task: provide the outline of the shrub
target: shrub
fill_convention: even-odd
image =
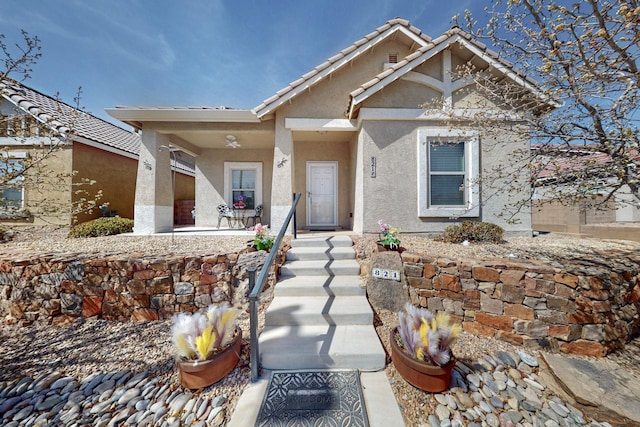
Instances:
[[[501,227],[491,223],[485,222],[469,221],[465,221],[461,223],[447,227],[441,235],[436,239],[450,243],[461,243],[465,241],[474,242],[504,243],[503,237],[504,231]]]
[[[102,236],[115,235],[123,233],[132,232],[134,223],[132,219],[116,217],[103,217],[83,223],[82,223],[72,228],[68,236],[76,238],[81,237],[97,237]]]

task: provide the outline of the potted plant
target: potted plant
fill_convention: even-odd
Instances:
[[[254,241],[250,244],[257,250],[263,250],[270,251],[274,243],[274,239],[270,235],[270,231],[268,226],[258,223],[254,228],[255,232]]]
[[[392,250],[401,252],[402,250],[400,246],[401,241],[398,237],[400,229],[395,227],[391,227],[389,224],[385,224],[383,220],[379,220],[378,224],[380,228],[379,231],[377,244],[385,250]]]
[[[398,372],[411,384],[423,390],[433,392],[439,392],[448,388],[451,378],[451,371],[455,364],[451,349],[453,343],[461,331],[460,325],[452,323],[449,315],[443,311],[434,315],[429,309],[419,308],[407,303],[404,312],[398,312],[399,325],[391,331],[390,338],[393,364]]]
[[[227,303],[210,305],[206,312],[180,313],[173,316],[172,335],[173,342],[177,355],[176,361],[181,385],[190,389],[199,389],[210,385],[218,381],[228,374],[235,367],[239,360],[242,332],[235,322],[239,312]]]

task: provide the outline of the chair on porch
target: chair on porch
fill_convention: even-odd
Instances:
[[[221,222],[223,218],[226,218],[227,220],[228,227],[231,228],[232,226],[232,220],[234,220],[234,215],[230,208],[227,206],[228,205],[224,203],[217,206],[218,216],[218,221],[217,228],[220,228]]]
[[[250,219],[252,222],[254,227],[258,222],[258,218],[260,223],[262,220],[262,215],[263,207],[261,203],[260,205],[256,206],[254,215],[252,216],[247,216],[245,219],[245,224],[248,228],[249,224],[248,223]]]

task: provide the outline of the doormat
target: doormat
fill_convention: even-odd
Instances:
[[[326,371],[304,372],[288,372],[278,371],[272,373],[269,382],[255,426],[356,426],[369,427],[358,371]]]

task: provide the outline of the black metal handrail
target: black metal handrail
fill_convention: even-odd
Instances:
[[[249,286],[250,292],[248,296],[250,308],[250,355],[251,381],[254,382],[258,379],[259,365],[259,348],[257,332],[258,324],[257,301],[267,279],[271,266],[280,247],[281,242],[290,223],[293,217],[293,233],[294,239],[297,238],[297,227],[295,214],[297,205],[301,197],[301,192],[293,195],[293,201],[292,206],[276,238],[272,249],[267,257],[258,277],[256,281],[256,267],[252,267],[248,269],[249,277]]]

